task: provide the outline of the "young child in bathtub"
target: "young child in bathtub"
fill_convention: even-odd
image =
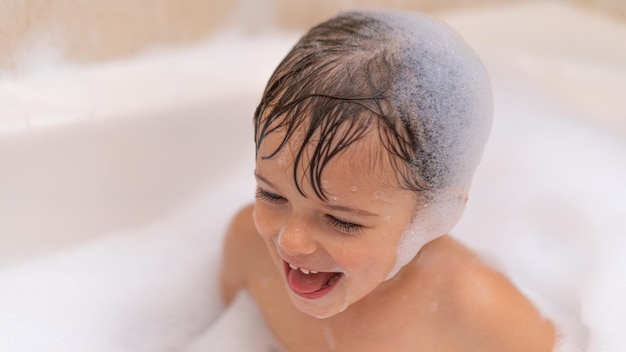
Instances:
[[[454,351],[531,352],[551,351],[555,342],[554,328],[505,277],[482,262],[473,252],[446,234],[458,221],[466,204],[469,186],[491,126],[492,106],[489,78],[475,54],[450,27],[419,13],[383,12],[347,12],[311,29],[286,56],[271,77],[254,116],[257,190],[255,203],[238,213],[227,235],[222,280],[223,300],[230,303],[240,289],[250,290],[277,342],[287,351]]]

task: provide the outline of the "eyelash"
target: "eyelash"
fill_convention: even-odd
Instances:
[[[349,235],[356,235],[359,231],[363,229],[363,226],[345,221],[336,218],[330,215],[325,215],[330,224],[337,229],[342,232]]]
[[[256,198],[263,200],[269,203],[278,203],[286,200],[285,198],[279,195],[268,192],[260,188],[258,188],[256,192]]]
[[[334,227],[341,232],[348,235],[354,235],[363,229],[364,226],[341,220],[331,215],[325,215],[325,217],[330,224],[330,225]],[[272,193],[260,188],[258,188],[256,192],[256,198],[267,202],[271,204],[277,204],[285,202],[286,200],[285,198],[279,195]]]

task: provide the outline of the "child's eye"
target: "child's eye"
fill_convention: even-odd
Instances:
[[[287,200],[283,197],[279,195],[272,193],[269,192],[261,188],[257,188],[256,197],[258,199],[260,199],[269,203],[281,203],[285,201]]]
[[[363,229],[363,226],[342,220],[338,219],[333,216],[330,215],[326,215],[326,217],[332,226],[333,226],[342,232],[343,232],[350,235],[356,234],[358,232]]]

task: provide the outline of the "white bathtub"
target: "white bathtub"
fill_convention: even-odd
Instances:
[[[236,208],[253,199],[253,150],[251,117],[266,78],[297,37],[293,34],[265,34],[251,37],[229,32],[197,46],[153,52],[129,60],[92,66],[62,64],[37,66],[0,78],[0,351],[148,351],[217,350],[266,351],[271,342],[257,313],[244,296],[231,311],[222,312],[215,285],[224,226]],[[483,162],[477,174],[466,215],[453,233],[506,272],[538,306],[594,352],[624,351],[626,331],[626,262],[621,254],[626,248],[626,51],[626,26],[559,4],[536,4],[443,14],[444,18],[462,33],[476,49],[493,77],[497,116]]]

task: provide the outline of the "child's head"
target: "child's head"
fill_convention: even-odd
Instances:
[[[457,223],[464,208],[472,176],[481,156],[490,128],[492,113],[490,84],[485,70],[473,52],[456,33],[440,22],[424,15],[398,12],[348,12],[340,15],[311,29],[288,54],[271,77],[254,117],[258,172],[262,163],[274,162],[271,167],[289,175],[280,182],[291,184],[299,197],[331,205],[357,199],[364,203],[358,182],[365,180],[374,188],[368,199],[382,206],[406,198],[408,203],[386,215],[388,224],[391,218],[407,218],[397,236],[391,236],[395,250],[393,265],[380,280],[391,277],[414,257],[422,245],[448,231]],[[281,213],[282,225],[278,226],[274,240],[277,248],[293,216]],[[344,179],[333,184],[328,176],[342,166]],[[257,226],[264,223],[257,212]],[[338,183],[349,190],[338,190]],[[265,175],[259,175],[263,182],[268,181]],[[283,261],[288,254],[278,253]],[[289,214],[296,212],[290,204]],[[269,180],[272,186],[279,181]]]

